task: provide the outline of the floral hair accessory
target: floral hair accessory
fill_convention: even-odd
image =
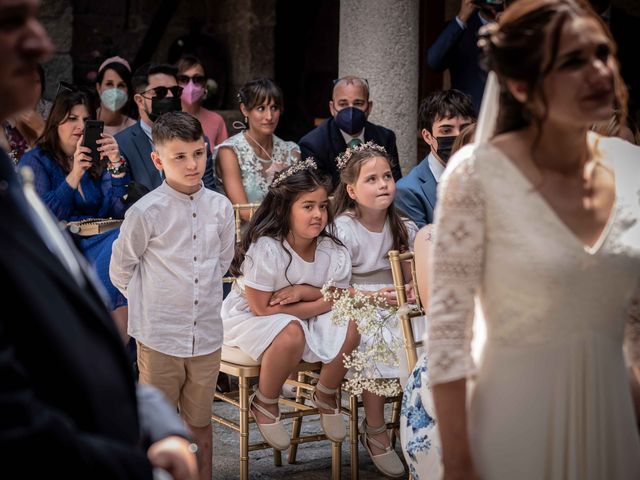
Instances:
[[[368,141],[370,142],[362,143],[356,146],[347,148],[344,152],[336,157],[336,163],[339,170],[343,170],[346,166],[354,154],[366,150],[371,150],[383,154],[387,153],[384,147],[379,145],[372,141]]]
[[[285,179],[293,175],[305,170],[317,170],[317,165],[313,158],[309,156],[309,158],[297,162],[292,165],[286,169],[281,171],[276,174],[271,184],[271,187],[276,187],[280,185]]]

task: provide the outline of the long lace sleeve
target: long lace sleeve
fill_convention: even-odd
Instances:
[[[435,384],[448,382],[467,377],[474,369],[471,353],[471,345],[474,311],[474,298],[480,282],[484,256],[485,226],[485,204],[481,185],[474,170],[472,158],[466,158],[440,183],[433,241],[430,257],[428,320],[429,324],[427,348],[431,382]]]
[[[624,339],[624,352],[627,365],[633,367],[640,367],[640,285],[637,289],[628,309],[628,315]]]

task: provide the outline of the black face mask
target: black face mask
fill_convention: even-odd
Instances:
[[[147,112],[149,118],[152,122],[156,121],[158,117],[165,113],[173,112],[182,110],[181,101],[180,97],[165,97],[161,99],[154,97],[151,100],[151,106],[152,104],[151,112]]]
[[[436,138],[438,145],[437,154],[440,159],[446,164],[451,156],[451,152],[453,144],[458,136],[438,136],[434,138]]]

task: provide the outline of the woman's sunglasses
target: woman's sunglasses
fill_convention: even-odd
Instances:
[[[152,91],[156,94],[154,96],[159,99],[163,99],[167,96],[170,91],[174,97],[180,97],[184,88],[180,86],[165,87],[163,86],[158,86],[148,90],[141,92],[141,95],[146,98],[150,99],[151,97],[144,95]]]
[[[177,80],[180,85],[187,85],[191,80],[194,85],[200,86],[204,86],[206,82],[206,76],[197,74],[196,75],[190,76],[182,74],[177,75]]]

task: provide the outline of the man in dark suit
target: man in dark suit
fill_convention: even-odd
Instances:
[[[487,4],[481,0],[462,0],[459,13],[445,28],[427,52],[427,65],[431,70],[439,72],[449,69],[451,80],[451,87],[462,91],[471,96],[476,112],[479,112],[480,105],[487,77],[487,73],[480,66],[481,51],[477,44],[479,30],[482,26],[495,21],[499,8]]]
[[[156,65],[146,64],[135,70],[132,79],[132,87],[134,91],[134,100],[137,104],[140,120],[115,136],[122,156],[128,164],[129,174],[132,181],[143,186],[147,190],[153,190],[162,183],[163,179],[161,172],[157,170],[151,159],[151,153],[154,147],[151,136],[151,130],[155,119],[164,112],[181,110],[181,102],[180,98],[182,89],[177,83],[177,68],[171,65]],[[207,144],[207,162],[203,179],[204,187],[221,192],[215,178],[213,159],[209,145],[209,140],[205,137]]]
[[[366,121],[372,109],[373,102],[369,98],[369,87],[366,80],[358,77],[346,76],[336,81],[334,86],[333,93],[329,106],[332,117],[308,133],[300,140],[301,158],[314,157],[319,169],[332,177],[333,189],[337,186],[340,180],[335,158],[350,146],[371,141],[384,147],[392,160],[392,172],[396,181],[402,176],[399,164],[395,135],[393,131]]]
[[[32,172],[26,169],[24,194],[8,156],[0,149],[0,281],[5,312],[0,318],[0,446],[3,470],[21,478],[44,478],[55,475],[70,479],[151,479],[153,467],[162,467],[177,479],[191,480],[197,477],[197,466],[183,425],[155,390],[136,389],[124,347],[91,273],[37,195],[32,184]],[[31,82],[38,62],[51,53],[53,48],[37,17],[37,0],[0,0],[0,122],[34,103]]]
[[[471,98],[466,94],[458,90],[452,89],[433,92],[422,101],[419,111],[419,122],[423,139],[429,146],[431,152],[415,167],[397,183],[395,205],[420,227],[432,223],[437,197],[437,185],[448,161],[453,143],[462,130],[468,125],[476,121]]]

